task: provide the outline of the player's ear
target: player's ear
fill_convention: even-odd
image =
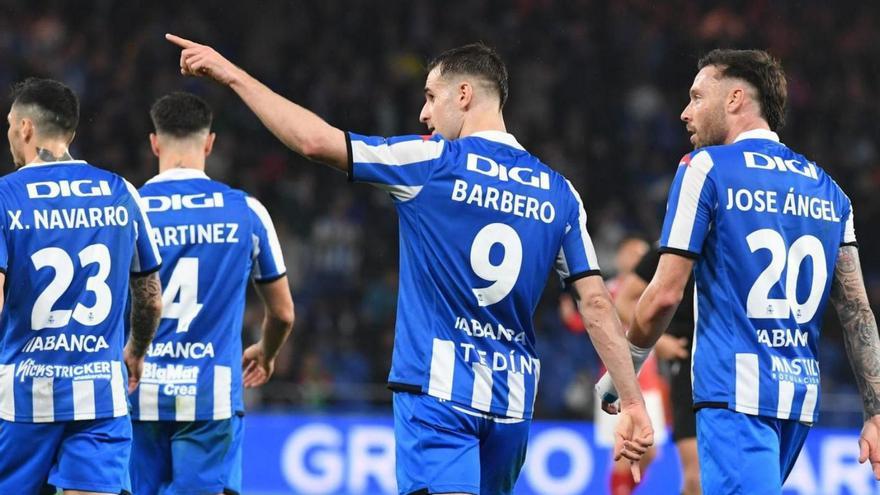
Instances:
[[[22,118],[20,122],[20,136],[25,144],[29,144],[35,138],[36,130],[32,120],[28,118]]]
[[[739,87],[733,87],[729,93],[727,100],[727,105],[728,109],[732,114],[740,110],[745,102],[746,94],[743,88]]]
[[[204,152],[206,157],[210,155],[212,151],[216,136],[216,134],[212,132],[207,135],[205,142],[204,148]]]
[[[152,153],[158,158],[160,155],[160,146],[158,136],[154,133],[149,133],[149,137],[151,148]]]
[[[458,89],[458,101],[459,107],[463,110],[467,108],[472,103],[474,95],[474,88],[470,83],[466,82],[460,82]]]

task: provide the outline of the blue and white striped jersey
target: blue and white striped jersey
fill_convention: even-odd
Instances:
[[[389,380],[391,389],[417,391],[496,415],[517,418],[531,418],[541,365],[536,352],[532,317],[552,266],[566,282],[598,272],[598,264],[586,227],[586,214],[578,194],[567,180],[527,152],[510,134],[489,130],[449,142],[440,136],[380,138],[348,134],[351,162],[350,179],[370,183],[390,193],[399,212],[400,260],[400,284],[393,360]]]
[[[695,407],[723,407],[747,414],[816,422],[819,388],[818,343],[821,323],[840,245],[856,243],[851,202],[840,188],[819,166],[781,144],[775,132],[755,130],[741,134],[733,144],[699,149],[683,158],[672,186],[661,241],[661,250],[697,258],[695,269],[695,333],[693,349],[693,383]]]
[[[0,267],[6,274],[5,298],[0,323],[0,418],[12,422],[48,422],[107,418],[128,415],[126,396],[127,372],[122,362],[130,272],[137,275],[157,270],[161,257],[148,235],[149,222],[139,207],[137,191],[121,177],[79,161],[29,164],[0,179]]]
[[[131,398],[133,419],[144,421],[185,421],[226,419],[243,410],[241,366],[241,335],[247,285],[251,277],[256,283],[275,281],[286,273],[280,246],[271,218],[261,203],[243,192],[211,179],[203,171],[181,168],[163,172],[147,182],[140,190],[143,208],[152,222],[152,235],[164,260],[160,273],[163,289],[163,315],[155,337],[148,352],[140,385]]]

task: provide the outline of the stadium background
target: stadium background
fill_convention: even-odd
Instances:
[[[298,315],[293,338],[279,358],[273,382],[248,397],[249,411],[288,416],[254,416],[253,424],[292,428],[315,416],[341,435],[340,452],[348,452],[347,415],[387,416],[391,395],[384,387],[393,337],[397,271],[397,224],[391,201],[373,188],[349,185],[340,174],[305,162],[276,141],[228,89],[178,75],[178,51],[161,37],[167,31],[211,44],[280,93],[304,104],[340,128],[381,136],[424,132],[418,121],[426,59],[444,49],[479,39],[498,48],[510,70],[511,99],[504,110],[508,128],[528,149],[571,179],[583,196],[600,262],[611,276],[615,244],[634,233],[656,240],[672,175],[680,156],[690,148],[680,119],[699,55],[715,47],[765,48],[783,61],[789,80],[789,112],[781,140],[827,169],[852,197],[868,290],[876,311],[880,302],[880,231],[876,227],[880,205],[880,123],[880,3],[754,0],[725,3],[702,1],[479,0],[350,2],[167,2],[0,0],[0,88],[31,75],[54,77],[72,86],[82,99],[82,115],[73,155],[124,175],[138,186],[154,174],[157,166],[148,145],[150,103],[169,90],[188,90],[201,95],[214,107],[217,142],[207,173],[260,197],[274,217],[287,263]],[[543,419],[589,420],[592,414],[590,391],[599,363],[585,336],[568,331],[558,317],[559,284],[548,278],[548,289],[535,317],[544,367],[537,416]],[[861,424],[860,404],[833,310],[829,310],[821,347],[823,392],[820,427],[851,428]],[[260,307],[253,304],[246,313],[245,340],[253,340],[259,331]],[[260,459],[276,452],[252,449],[244,467],[253,477]],[[818,480],[816,491],[796,493],[831,493],[835,485]],[[304,462],[316,473],[328,457]],[[251,438],[272,440],[267,429],[254,430]],[[363,493],[343,483],[336,493]],[[816,444],[817,458],[825,456],[827,446]],[[876,486],[864,481],[865,493],[876,493]],[[841,489],[832,493],[862,493],[859,488]],[[363,489],[382,492],[382,484]]]

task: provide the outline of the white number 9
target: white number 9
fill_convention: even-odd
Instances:
[[[522,258],[522,244],[517,232],[510,226],[499,223],[494,223],[486,226],[477,233],[473,242],[470,253],[471,266],[475,274],[481,278],[494,283],[486,288],[471,288],[477,299],[479,306],[488,306],[498,302],[508,295],[515,285],[521,270]],[[504,250],[503,257],[496,266],[490,260],[490,250],[496,244],[501,244]]]

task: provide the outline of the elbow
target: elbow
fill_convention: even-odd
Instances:
[[[292,328],[295,322],[295,310],[292,302],[289,304],[282,308],[273,308],[272,311],[268,312],[269,317],[280,327],[284,327],[285,332],[289,332]]]
[[[320,161],[328,155],[326,140],[323,136],[317,135],[305,137],[300,146],[300,154],[311,161]]]
[[[162,317],[161,316],[163,309],[163,305],[162,301],[161,296],[157,297],[153,297],[148,300],[145,305],[148,311],[149,311],[158,317]]]
[[[599,314],[617,312],[608,292],[598,292],[587,295],[584,297],[582,302],[586,310],[590,313]]]
[[[661,311],[675,311],[675,310],[681,302],[684,295],[678,291],[666,291],[658,296],[656,300],[657,308]]]

